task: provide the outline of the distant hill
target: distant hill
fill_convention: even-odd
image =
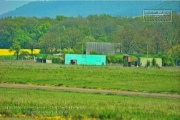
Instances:
[[[163,2],[155,7],[153,8],[156,9],[170,9],[177,12],[180,12],[180,1],[168,1],[170,2],[166,1],[164,2]]]
[[[30,17],[34,16],[39,17],[49,17],[53,18],[57,16],[58,15],[62,15],[70,17],[75,17],[80,15],[81,16],[86,17],[91,14],[108,14],[112,16],[125,16],[129,17],[140,16],[142,15],[142,9],[171,9],[180,12],[180,6],[178,1],[171,2],[165,1],[166,2],[158,1],[38,1],[34,2],[31,2],[21,7],[20,7],[13,11],[8,12],[4,14],[0,15],[0,18],[10,16],[14,17],[15,16],[19,16]]]

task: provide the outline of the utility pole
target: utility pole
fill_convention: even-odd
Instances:
[[[83,54],[83,49],[84,37],[82,37],[82,56]]]
[[[148,42],[146,42],[147,48],[147,60],[148,58]]]

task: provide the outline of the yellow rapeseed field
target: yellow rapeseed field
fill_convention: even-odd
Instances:
[[[0,49],[0,56],[7,56],[14,55],[15,51],[10,52],[9,49]],[[40,53],[40,49],[34,49],[33,52],[33,54],[39,54]],[[20,53],[23,51],[25,51],[29,53],[31,53],[31,50],[29,49],[21,49]]]

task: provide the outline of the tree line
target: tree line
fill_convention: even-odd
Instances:
[[[147,44],[149,54],[165,54],[172,50],[173,47],[180,44],[180,36],[179,32],[180,24],[180,15],[174,12],[173,13],[172,18],[172,22],[143,22],[143,17],[128,17],[114,17],[106,14],[94,15],[89,15],[88,17],[84,18],[80,16],[76,17],[68,17],[59,15],[55,18],[43,17],[45,18],[28,17],[30,18],[22,17],[8,17],[0,19],[0,48],[11,48],[12,50],[13,43],[17,45],[19,42],[20,48],[28,48],[32,50],[35,48],[40,48],[42,53],[55,53],[61,50],[66,49],[71,49],[77,53],[81,53],[83,44],[85,50],[86,42],[110,42],[116,44],[115,49],[120,49],[116,53],[129,54],[134,54],[132,53],[141,54],[145,54],[147,51]]]

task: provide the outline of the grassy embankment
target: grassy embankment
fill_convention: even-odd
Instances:
[[[179,71],[180,73],[179,67],[156,69],[158,68],[126,68],[119,66],[71,66],[52,64],[46,64],[36,63],[32,61],[0,61],[0,82],[14,83],[29,84],[48,85],[57,86],[76,87],[85,88],[106,89],[110,89],[126,91],[141,91],[146,92],[163,93],[180,94],[180,76]]]

